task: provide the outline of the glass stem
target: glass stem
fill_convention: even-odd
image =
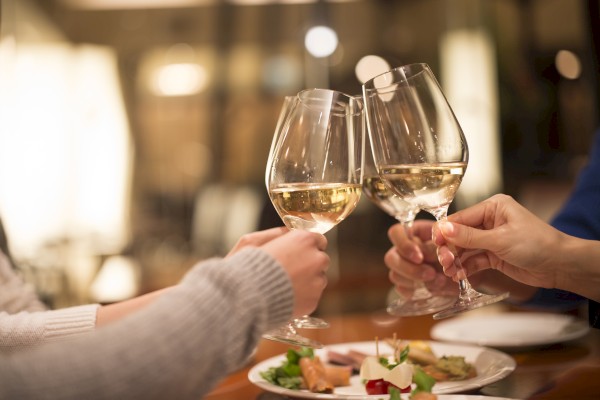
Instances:
[[[461,293],[467,292],[467,291],[471,289],[471,286],[468,280],[466,279],[460,279],[458,282],[459,288]]]
[[[454,245],[448,244],[449,249],[453,253],[454,257],[454,264],[457,269],[457,274],[459,289],[459,298],[468,297],[470,292],[473,290],[468,280],[460,259],[458,252]],[[438,222],[447,221],[447,211],[448,207],[444,207],[433,211],[432,213]]]
[[[457,272],[459,291],[459,299],[463,301],[470,301],[474,294],[477,294],[472,287],[468,280],[460,259],[454,246],[449,246],[452,252],[455,256],[455,260],[454,263],[457,268]]]

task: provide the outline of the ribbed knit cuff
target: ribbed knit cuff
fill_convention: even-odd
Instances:
[[[100,306],[96,304],[77,306],[64,309],[50,311],[46,312],[47,316],[45,325],[44,334],[44,339],[55,339],[89,332],[94,330],[96,325],[97,311]]]
[[[93,331],[95,327],[98,304],[93,304],[62,309],[37,312],[22,312],[14,314],[0,313],[0,351],[10,351],[40,344],[49,341]]]

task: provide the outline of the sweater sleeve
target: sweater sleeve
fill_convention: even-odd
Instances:
[[[247,248],[224,260],[208,260],[195,266],[184,278],[180,284],[143,309],[121,320],[69,341],[60,341],[0,357],[0,398],[39,399],[145,399],[200,399],[225,375],[242,366],[266,330],[279,326],[292,316],[293,298],[291,283],[287,274],[268,254],[257,248]]]
[[[22,311],[41,311],[47,308],[39,299],[33,287],[22,280],[20,276],[16,273],[7,256],[0,250],[0,312],[15,313]]]
[[[35,312],[34,313],[22,312],[13,315],[0,311],[0,352],[16,351],[26,347],[40,344],[46,341],[54,340],[89,332],[95,329],[98,304],[92,304],[56,310]]]
[[[44,304],[39,300],[32,286],[25,283],[16,272],[5,255],[0,252],[0,352],[6,352],[20,349],[25,346],[32,346],[46,341],[91,331],[95,327],[98,304],[66,308],[59,310],[48,311]]]

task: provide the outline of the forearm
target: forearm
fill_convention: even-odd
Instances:
[[[120,319],[132,313],[141,309],[154,301],[171,288],[163,289],[148,293],[131,299],[108,305],[102,306],[98,309],[97,316],[96,326],[100,327],[112,322]]]
[[[600,301],[600,242],[593,240],[587,240],[576,238],[568,235],[558,253],[558,265],[556,277],[556,287],[565,290],[578,294],[592,300]]]

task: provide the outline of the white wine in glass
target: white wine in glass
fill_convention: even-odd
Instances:
[[[300,229],[324,234],[341,222],[357,207],[362,191],[362,168],[364,149],[364,126],[362,104],[358,99],[340,92],[326,89],[310,89],[299,92],[295,99],[286,99],[284,105],[289,110],[282,110],[282,119],[278,124],[267,164],[266,177],[268,194],[275,209],[286,226],[291,229]],[[295,328],[318,328],[327,326],[326,322],[307,316],[292,320],[287,326],[264,335],[269,339],[281,341],[291,344],[319,348],[322,344],[298,335]]]
[[[363,193],[379,208],[387,214],[395,218],[403,227],[408,237],[412,238],[411,228],[420,208],[404,200],[390,189],[380,177],[375,166],[370,146],[367,139],[364,160]],[[401,316],[414,316],[430,314],[449,307],[454,301],[454,297],[443,293],[432,293],[422,281],[414,281],[414,294],[409,298],[399,297],[388,304],[387,311],[390,315]]]
[[[369,130],[375,162],[379,175],[396,194],[413,205],[432,214],[439,221],[446,220],[448,209],[460,185],[468,164],[468,146],[462,130],[434,75],[426,64],[412,64],[390,70],[371,79],[363,84],[363,93],[367,123]],[[459,257],[456,253],[455,262],[458,272],[459,296],[451,306],[435,313],[432,318],[440,319],[506,299],[509,294],[504,293],[493,295],[481,293],[472,288],[466,276]]]
[[[323,234],[330,230],[344,219],[353,211],[361,196],[361,187],[356,185],[343,183],[320,184],[304,183],[282,184],[271,189],[269,193],[273,206],[281,217],[285,225],[292,229],[300,229]]]

